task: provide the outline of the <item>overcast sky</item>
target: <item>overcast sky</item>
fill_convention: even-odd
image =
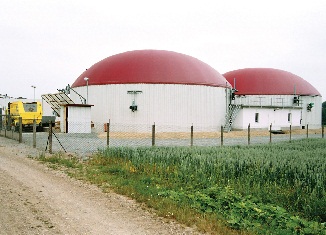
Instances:
[[[283,0],[265,1],[231,1],[204,1],[179,0],[149,1],[140,0],[120,1],[46,0],[2,0],[0,10],[0,73],[1,79],[0,94],[6,94],[15,97],[33,98],[34,90],[31,86],[35,86],[36,98],[40,98],[42,94],[55,92],[68,84],[72,84],[83,71],[104,58],[127,51],[143,49],[156,49],[174,51],[193,56],[215,68],[221,74],[235,69],[262,67],[281,69],[302,77],[318,89],[325,102],[326,96],[326,0],[292,1]]]

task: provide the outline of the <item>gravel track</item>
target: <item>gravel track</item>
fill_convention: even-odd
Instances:
[[[115,234],[131,234],[135,235],[154,234],[201,234],[191,228],[183,226],[173,221],[161,218],[150,212],[129,198],[113,193],[104,193],[97,187],[70,178],[61,172],[50,169],[43,164],[26,156],[37,156],[39,150],[0,136],[0,234]]]

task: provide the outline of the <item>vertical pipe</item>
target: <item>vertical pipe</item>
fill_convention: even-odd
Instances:
[[[224,138],[223,134],[224,134],[223,126],[221,126],[221,146],[223,146],[224,142]]]
[[[154,124],[152,126],[152,146],[155,146],[155,121]]]
[[[191,137],[190,146],[193,146],[193,124],[191,127]]]
[[[19,117],[19,143],[22,143],[22,117]]]
[[[290,143],[292,139],[292,125],[290,125]]]
[[[236,78],[234,78],[234,85],[233,87],[236,91]]]
[[[49,143],[49,153],[52,154],[52,121],[50,121],[49,128],[48,145]]]
[[[250,124],[249,122],[248,129],[248,145],[250,145],[250,140],[251,136],[250,135]]]
[[[108,123],[106,123],[107,135],[107,147],[109,147],[110,137],[110,118]]]
[[[34,118],[33,123],[33,148],[36,148],[36,121]]]
[[[86,82],[87,82],[87,98],[86,103],[89,103],[88,96],[88,78]]]
[[[269,130],[270,134],[269,144],[270,143],[272,143],[272,124],[271,122]]]
[[[225,95],[226,107],[225,105],[226,111],[227,113],[228,101],[228,96],[229,98],[228,93],[227,83],[226,81]]]

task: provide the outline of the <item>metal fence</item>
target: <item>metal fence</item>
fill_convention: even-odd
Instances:
[[[2,136],[16,140],[20,142],[21,144],[22,140],[22,124],[21,126],[22,121],[20,117],[19,116],[9,115],[0,115],[0,136]],[[14,121],[17,120],[16,122]]]
[[[37,128],[35,121],[33,127],[25,130],[22,129],[21,120],[14,125],[8,116],[2,115],[0,122],[0,136],[10,138],[43,151],[52,153],[63,152],[84,156],[90,155],[99,150],[109,147],[113,147],[126,146],[130,147],[151,146],[210,146],[239,145],[262,144],[306,138],[324,138],[324,125],[321,129],[315,130],[309,130],[308,124],[304,130],[300,129],[292,130],[290,125],[287,131],[279,132],[272,131],[272,127],[268,130],[251,130],[249,124],[247,130],[243,131],[238,131],[224,132],[223,127],[207,129],[207,127],[197,126],[192,125],[187,128],[178,126],[168,125],[158,125],[156,124],[139,126],[115,123],[99,124],[94,125],[103,125],[103,131],[98,131],[98,129],[92,129],[91,133],[63,133],[60,129],[60,124],[53,125],[52,127]]]
[[[269,130],[251,130],[249,124],[247,130],[239,131],[224,132],[222,127],[209,129],[194,125],[188,127],[184,127],[169,125],[160,125],[156,124],[139,126],[114,123],[100,124],[95,122],[95,125],[103,127],[103,131],[99,131],[93,127],[91,133],[63,133],[60,129],[60,124],[57,124],[51,128],[46,126],[43,131],[37,130],[36,126],[30,130],[24,130],[8,125],[8,119],[2,116],[0,135],[5,137],[14,139],[27,145],[32,146],[42,151],[53,153],[64,152],[82,156],[87,156],[92,154],[100,149],[104,149],[108,147],[113,147],[126,146],[130,147],[151,146],[216,146],[261,144],[278,142],[283,141],[289,141],[306,138],[324,138],[324,127],[317,130],[310,130],[308,124],[304,130],[294,130],[289,126],[288,130],[283,132],[273,132],[271,126]]]

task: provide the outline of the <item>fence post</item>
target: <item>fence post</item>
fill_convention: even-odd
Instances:
[[[324,125],[322,125],[322,138],[324,138]]]
[[[33,123],[33,148],[36,148],[36,121],[34,118]]]
[[[22,117],[19,117],[19,143],[22,143]]]
[[[109,147],[110,137],[110,118],[108,123],[106,123],[107,135],[107,147]]]
[[[292,139],[292,125],[290,125],[290,130],[289,128],[290,132],[290,143]]]
[[[152,126],[152,146],[155,146],[155,121],[154,124]]]
[[[50,121],[49,126],[49,132],[48,141],[49,143],[48,142],[49,146],[49,153],[52,154],[52,121]]]
[[[248,129],[248,145],[250,145],[250,136],[251,138],[250,133],[250,124],[249,122]]]
[[[223,146],[224,142],[224,130],[222,125],[221,127],[221,146]]]
[[[191,127],[191,137],[190,135],[191,139],[190,145],[193,146],[193,124]]]
[[[8,123],[7,125],[8,121],[8,115],[6,118],[5,128],[4,131],[5,129],[4,136],[7,137],[7,130],[8,126],[7,128]]]
[[[307,128],[306,134],[306,138],[310,137],[309,136],[309,127],[307,123],[307,127],[306,130]]]
[[[6,120],[8,120],[7,124],[7,128],[8,132],[11,132],[12,128],[11,126],[12,124],[12,119],[10,115],[8,113],[7,117],[8,119]]]
[[[272,124],[271,122],[269,130],[270,134],[270,138],[269,143],[272,143]]]

